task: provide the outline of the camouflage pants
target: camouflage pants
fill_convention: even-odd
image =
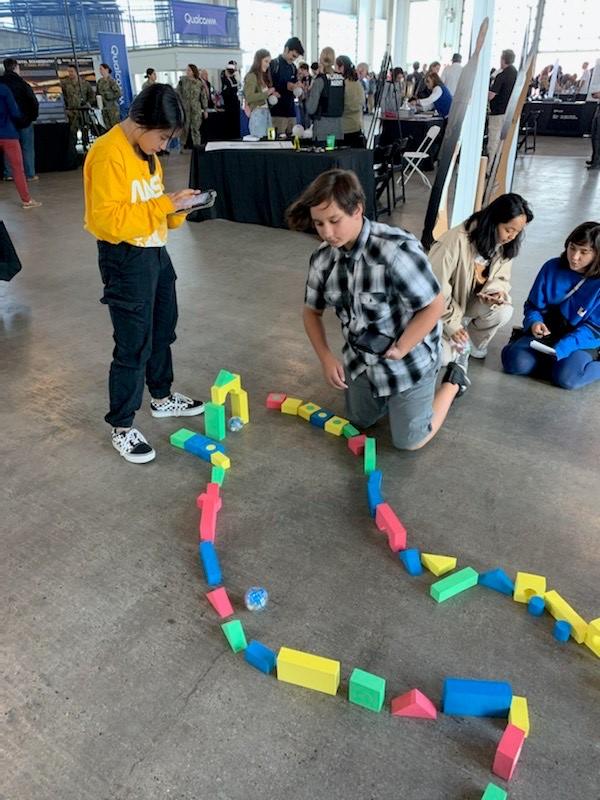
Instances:
[[[102,113],[104,124],[107,130],[109,130],[120,121],[120,117],[119,108],[117,103],[113,104],[105,104]]]
[[[70,135],[73,147],[76,147],[77,141],[77,134],[80,129],[82,133],[82,141],[84,149],[89,148],[89,132],[87,126],[84,122],[84,118],[82,112],[75,110],[67,110],[67,117],[70,128]]]
[[[192,110],[186,120],[186,125],[182,133],[181,139],[183,147],[187,146],[188,135],[191,133],[192,142],[194,146],[201,145],[201,137],[200,130],[203,119],[202,110]]]

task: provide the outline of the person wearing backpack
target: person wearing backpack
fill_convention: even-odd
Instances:
[[[35,171],[35,152],[33,123],[37,120],[39,113],[39,103],[30,85],[21,77],[19,63],[13,58],[6,58],[3,62],[5,72],[0,81],[12,92],[21,115],[20,119],[15,122],[19,141],[21,146],[23,163],[27,181],[37,181],[38,177]],[[9,164],[5,160],[4,179],[13,177]]]
[[[344,137],[342,119],[344,111],[345,93],[345,83],[343,74],[334,70],[335,52],[331,47],[324,47],[319,58],[319,73],[313,82],[306,106],[307,112],[313,121],[313,140],[317,142],[325,142],[330,135],[335,135],[336,141],[341,142]]]
[[[304,49],[298,37],[292,37],[286,41],[283,52],[275,59],[270,62],[271,83],[279,96],[278,102],[271,109],[272,121],[278,135],[291,135],[293,127],[296,123],[295,108],[295,90],[302,91],[302,85],[298,80],[297,68],[294,63],[299,57],[304,55]]]

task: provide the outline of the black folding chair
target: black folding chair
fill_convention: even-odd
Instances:
[[[538,120],[541,114],[541,110],[530,110],[526,115],[521,117],[519,129],[519,138],[517,147],[517,151],[522,149],[525,154],[530,151],[535,152],[536,150],[537,130]],[[529,142],[531,137],[532,143]]]
[[[389,145],[382,147],[376,147],[374,151],[374,161],[373,168],[375,195],[375,216],[377,220],[381,214],[391,215],[393,209],[392,202],[392,195],[390,189],[390,181],[393,177],[392,165],[391,167],[393,145]],[[380,205],[380,200],[384,192],[386,193],[387,205],[385,206]]]

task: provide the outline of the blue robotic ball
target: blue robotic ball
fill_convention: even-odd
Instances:
[[[243,428],[244,424],[240,417],[233,417],[229,419],[228,427],[230,432],[237,432]]]
[[[245,604],[248,610],[253,611],[263,610],[266,606],[268,602],[268,592],[265,588],[259,587],[250,587],[245,594],[244,601],[245,599]]]

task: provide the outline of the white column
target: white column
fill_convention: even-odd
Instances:
[[[388,24],[389,36],[389,40],[391,44],[392,56],[392,61],[394,66],[400,66],[405,64],[406,56],[409,15],[409,8],[410,4],[409,0],[397,0],[397,2],[392,2],[393,12],[388,18],[391,22],[391,28]]]

